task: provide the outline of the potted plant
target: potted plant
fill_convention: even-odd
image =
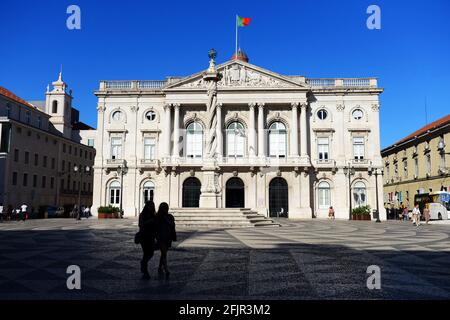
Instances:
[[[371,214],[370,216],[371,210],[370,206],[366,205],[367,206],[362,206],[354,208],[352,211],[352,216],[353,220],[371,220]]]
[[[98,218],[101,219],[119,218],[119,208],[108,205],[110,206],[100,206],[98,209]]]

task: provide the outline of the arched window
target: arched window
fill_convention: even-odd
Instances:
[[[58,103],[55,99],[52,103],[52,113],[57,113],[58,111]]]
[[[227,126],[227,157],[244,157],[245,143],[245,132],[244,127],[241,123],[237,122],[233,122]]]
[[[120,203],[121,193],[120,182],[116,180],[115,180],[111,182],[109,186],[109,204],[115,206],[119,205]]]
[[[318,205],[319,209],[327,209],[331,206],[330,187],[329,183],[325,181],[323,181],[318,184]]]
[[[186,136],[187,134],[186,141],[186,157],[193,158],[201,158],[203,149],[203,129],[200,123],[196,122],[191,122],[193,123],[189,124],[186,130],[187,131]]]
[[[281,122],[274,122],[269,129],[269,156],[274,157],[285,158],[287,153],[287,133],[285,125]]]
[[[367,202],[367,196],[366,187],[364,183],[360,181],[354,184],[353,191],[354,207],[366,206]]]
[[[201,191],[201,183],[198,179],[194,177],[190,177],[185,180],[183,184],[182,199],[182,206],[185,207],[199,207],[199,202]]]
[[[143,201],[144,205],[147,201],[153,201],[154,197],[155,187],[154,183],[151,181],[146,181],[143,186]]]

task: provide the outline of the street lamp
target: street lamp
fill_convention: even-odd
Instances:
[[[369,175],[372,175],[372,173],[375,177],[376,196],[376,208],[377,218],[376,222],[379,223],[381,222],[379,216],[379,203],[378,184],[377,179],[378,175],[384,176],[384,172],[382,168],[381,168],[379,173],[378,168],[376,168],[374,169],[369,171]]]
[[[123,175],[127,173],[127,168],[125,163],[122,163],[118,166],[117,171],[120,176],[120,205],[119,210],[120,218],[122,218],[123,208],[123,201],[122,203],[123,195]]]
[[[352,165],[349,162],[348,167],[347,166],[343,168],[344,172],[344,174],[348,176],[349,186],[349,220],[353,219],[352,218],[352,204],[351,185],[351,176],[355,174],[355,168],[350,166]]]
[[[84,167],[80,167],[76,165],[73,168],[74,173],[80,175],[80,179],[78,191],[78,201],[77,216],[77,220],[81,220],[81,187],[82,189],[83,178],[84,174],[90,174],[91,168],[88,166]]]

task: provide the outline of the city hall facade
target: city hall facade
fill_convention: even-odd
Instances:
[[[379,96],[382,92],[375,78],[310,79],[303,76],[282,75],[249,63],[246,53],[238,52],[228,62],[215,66],[214,55],[210,57],[209,68],[187,77],[169,77],[165,80],[100,81],[100,87],[95,93],[98,98],[98,119],[94,173],[93,212],[100,206],[112,205],[123,208],[125,216],[137,216],[147,200],[169,203],[170,209],[191,208],[249,208],[266,216],[282,216],[290,218],[327,218],[330,205],[334,207],[337,218],[348,219],[350,209],[364,204],[377,208],[376,181],[372,171],[383,167],[380,151],[379,118]],[[379,207],[383,208],[382,178],[378,178]],[[381,211],[380,219],[385,219],[385,212]]]

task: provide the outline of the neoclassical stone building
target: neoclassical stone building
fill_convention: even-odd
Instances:
[[[268,216],[286,216],[290,218],[326,218],[329,206],[335,207],[336,218],[349,219],[349,208],[366,204],[376,209],[375,177],[371,173],[374,169],[383,167],[380,152],[379,119],[379,96],[382,92],[374,78],[309,79],[302,76],[282,75],[249,63],[246,55],[239,51],[231,60],[216,66],[212,55],[208,69],[187,77],[169,77],[165,80],[139,81],[101,81],[99,89],[95,93],[98,98],[98,124],[96,142],[93,209],[103,205],[123,206],[125,216],[136,216],[147,199],[154,199],[155,203],[168,202],[172,209],[188,207],[213,208],[249,208]],[[383,182],[378,178],[379,205],[383,208]],[[381,212],[381,219],[385,219],[385,212]]]

